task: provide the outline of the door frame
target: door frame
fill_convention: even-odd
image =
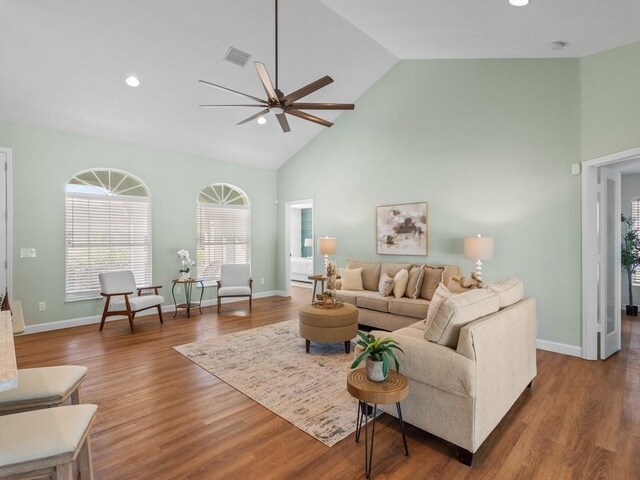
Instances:
[[[582,162],[582,357],[591,360],[598,360],[598,339],[599,327],[598,320],[597,249],[597,221],[596,217],[597,203],[597,169],[600,167],[640,158],[640,147],[611,154]]]
[[[312,211],[312,237],[314,240],[314,245],[312,248],[312,254],[314,265],[316,257],[315,252],[315,208],[314,199],[312,198],[285,202],[284,211],[284,268],[285,290],[286,296],[290,296],[291,292],[291,271],[290,256],[291,252],[290,231],[290,211],[293,205],[310,204]]]
[[[6,252],[7,266],[7,287],[9,295],[9,300],[13,299],[13,174],[12,149],[8,148],[0,147],[0,152],[5,154],[7,163],[6,172],[6,200],[7,216],[6,220],[7,238]]]

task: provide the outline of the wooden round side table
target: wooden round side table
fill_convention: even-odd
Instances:
[[[360,368],[350,372],[347,378],[347,391],[358,400],[357,425],[355,442],[359,442],[361,428],[364,420],[365,438],[365,471],[366,479],[370,478],[372,466],[375,429],[378,404],[396,404],[405,451],[405,456],[409,456],[404,423],[402,417],[400,402],[407,397],[409,389],[408,379],[394,370],[389,371],[388,378],[382,382],[375,382],[368,379],[365,368]],[[368,428],[370,404],[373,404],[371,440],[369,445]]]

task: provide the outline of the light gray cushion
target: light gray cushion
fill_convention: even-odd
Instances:
[[[383,296],[388,296],[392,293],[394,285],[394,279],[389,277],[389,276],[386,272],[380,276],[380,281],[378,287],[378,293]]]
[[[160,305],[164,304],[164,298],[159,295],[144,295],[142,296],[129,296],[129,302],[132,312],[135,312]],[[110,302],[109,307],[109,311],[113,311],[126,310],[126,305],[124,300],[119,300]]]
[[[246,286],[230,286],[226,287],[220,287],[217,292],[218,297],[231,296],[248,296],[252,293],[250,287]]]
[[[81,441],[97,410],[97,405],[85,404],[58,407],[0,416],[0,466],[12,465],[25,462],[68,454],[73,454],[79,447]]]
[[[106,294],[123,293],[131,292],[132,293],[136,292],[136,285],[134,276],[132,271],[128,270],[123,271],[107,272],[99,273],[99,280],[101,287],[101,291]]]
[[[416,318],[419,319],[424,319],[427,315],[430,302],[423,299],[412,299],[405,297],[400,298],[391,298],[389,301],[389,312],[398,315]]]
[[[462,293],[453,295],[447,298],[435,316],[425,333],[425,339],[443,345],[456,349],[461,328],[471,322],[499,310],[499,296],[485,289],[475,289]]]
[[[520,301],[524,298],[524,286],[522,280],[514,277],[507,277],[499,282],[487,286],[487,289],[492,292],[497,294],[499,298],[500,308],[504,308],[514,304]]]
[[[346,268],[349,269],[362,268],[362,282],[364,290],[377,291],[381,271],[381,267],[380,263],[369,263],[352,260],[348,260],[346,264]]]
[[[250,264],[221,264],[221,282],[223,287],[244,286],[248,286],[251,273]]]
[[[389,298],[391,297],[385,297],[381,295],[377,292],[361,291],[357,297],[356,305],[359,307],[382,312],[388,312]]]
[[[432,297],[427,315],[424,322],[426,331],[432,324],[435,317],[446,300],[454,294],[443,284],[445,283],[440,283],[437,288]]]
[[[419,298],[424,277],[425,266],[423,265],[413,266],[409,273],[409,278],[406,291],[405,296],[410,298],[415,299]]]
[[[51,399],[60,402],[70,393],[71,389],[86,376],[87,368],[83,366],[55,366],[51,367],[46,367],[23,369],[18,369],[18,388],[0,392],[0,403],[28,400],[41,399]]]

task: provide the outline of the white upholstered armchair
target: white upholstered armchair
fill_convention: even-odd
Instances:
[[[220,312],[222,298],[229,297],[249,297],[249,303],[250,313],[252,310],[252,279],[250,275],[250,264],[223,264],[221,267],[221,279],[217,281],[217,301],[218,315]]]
[[[160,323],[163,323],[161,306],[164,302],[164,298],[158,294],[158,290],[162,286],[136,287],[135,279],[132,271],[117,271],[115,272],[107,272],[99,274],[99,279],[101,287],[101,294],[105,299],[105,303],[99,331],[102,331],[107,317],[116,315],[121,316],[126,316],[129,321],[131,331],[133,334],[133,322],[136,314],[141,311],[157,307]],[[149,294],[141,295],[144,290],[153,290],[155,294]],[[137,292],[136,296],[133,292]]]

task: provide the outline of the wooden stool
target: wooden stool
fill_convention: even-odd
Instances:
[[[10,477],[14,479],[40,477],[48,475],[57,480],[73,480],[73,463],[77,461],[77,466],[82,480],[93,480],[89,433],[97,409],[97,405],[73,405],[7,415],[0,418],[0,478]]]
[[[26,369],[18,369],[18,388],[0,392],[0,415],[57,406],[64,403],[70,395],[72,404],[79,404],[81,400],[79,388],[87,373],[87,368],[82,366],[56,366]]]

